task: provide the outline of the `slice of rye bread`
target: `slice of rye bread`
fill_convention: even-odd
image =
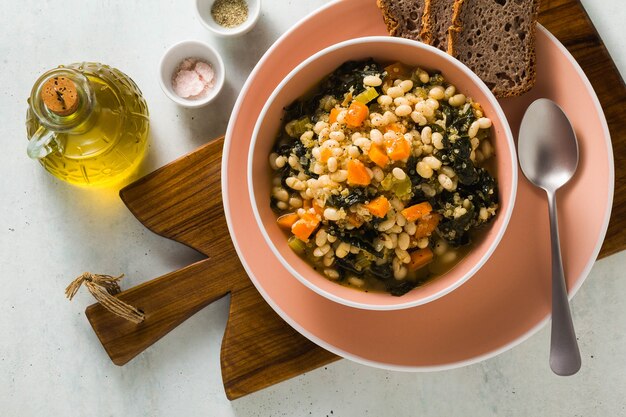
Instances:
[[[425,37],[430,33],[424,30],[424,23],[425,7],[428,0],[377,0],[377,6],[381,9],[384,21],[391,36],[402,37],[419,41],[430,43],[430,39]]]
[[[535,83],[536,73],[535,33],[539,4],[539,0],[455,0],[451,26],[448,35],[448,53],[460,60],[475,72],[493,92],[496,97],[501,98],[520,95],[531,89]]]
[[[448,30],[452,24],[453,9],[455,0],[425,0],[426,4],[424,14],[424,31],[428,33],[427,37],[431,40],[428,43],[436,47],[445,51],[447,50],[448,38]]]

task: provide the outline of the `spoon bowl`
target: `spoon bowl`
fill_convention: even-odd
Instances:
[[[581,359],[571,316],[562,262],[558,229],[556,191],[572,178],[577,168],[579,152],[576,136],[571,124],[564,112],[557,104],[547,99],[538,99],[529,106],[522,120],[519,133],[518,152],[521,169],[530,182],[546,191],[548,199],[552,256],[552,315],[550,361],[551,368],[556,374],[564,376],[575,374],[581,368]]]
[[[531,104],[525,114],[520,128],[518,152],[521,168],[526,178],[541,189],[555,191],[570,180],[577,168],[579,151],[575,133],[569,120],[561,108],[551,100],[545,99],[538,99]]]

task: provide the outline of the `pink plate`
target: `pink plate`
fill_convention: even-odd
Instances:
[[[357,309],[335,303],[311,291],[290,274],[275,257],[263,238],[254,218],[247,188],[247,166],[246,155],[257,116],[274,89],[287,74],[303,60],[327,46],[352,38],[387,34],[375,0],[339,0],[331,3],[302,20],[276,42],[259,62],[246,83],[237,102],[227,130],[222,167],[222,189],[228,227],[240,258],[254,285],[279,315],[298,331],[319,345],[341,356],[369,365],[390,369],[414,371],[443,369],[469,364],[495,355],[521,342],[546,323],[550,310],[550,257],[547,203],[543,192],[532,187],[520,172],[516,204],[507,230],[500,244],[489,260],[473,278],[450,294],[422,306],[392,311],[372,311]],[[571,297],[581,285],[596,259],[607,228],[613,193],[614,172],[610,137],[603,113],[594,91],[580,68],[568,52],[547,30],[539,25],[537,33],[538,80],[533,90],[522,97],[500,100],[515,137],[525,108],[536,98],[547,97],[557,102],[568,114],[578,136],[581,154],[578,171],[572,181],[559,194],[559,216],[565,270]],[[594,201],[593,210],[581,213],[580,202]]]

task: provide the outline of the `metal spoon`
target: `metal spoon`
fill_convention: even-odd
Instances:
[[[519,132],[518,151],[521,169],[530,182],[546,191],[548,200],[550,223],[552,258],[552,314],[550,360],[550,366],[554,373],[563,376],[574,375],[581,368],[581,359],[570,311],[562,263],[557,220],[556,191],[571,179],[578,165],[578,146],[575,133],[568,118],[557,104],[547,99],[538,99],[531,104],[524,115]]]

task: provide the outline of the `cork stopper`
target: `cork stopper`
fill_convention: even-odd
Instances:
[[[78,107],[79,102],[77,90],[75,83],[66,77],[59,76],[57,77],[52,77],[46,81],[42,89],[42,98],[45,105],[52,112],[60,116],[67,116],[75,112]]]

